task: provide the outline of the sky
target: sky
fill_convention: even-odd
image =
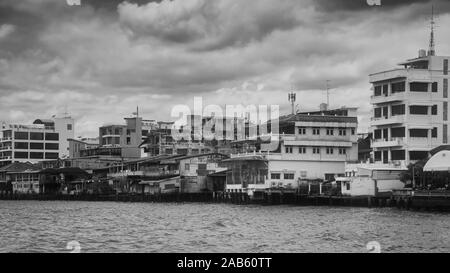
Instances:
[[[30,123],[37,118],[48,118],[68,112],[76,121],[76,136],[97,137],[99,125],[121,123],[139,107],[140,116],[146,119],[172,120],[171,111],[175,105],[185,104],[192,106],[195,97],[201,97],[204,105],[279,105],[282,113],[290,113],[287,93],[294,90],[297,94],[297,110],[317,110],[321,102],[326,102],[326,80],[330,81],[330,107],[358,107],[360,132],[366,131],[371,110],[369,99],[371,93],[368,74],[395,68],[399,62],[417,57],[418,49],[428,49],[430,12],[433,4],[437,15],[436,44],[437,55],[450,56],[450,0],[381,0],[381,6],[369,6],[365,0],[165,0],[161,1],[81,0],[81,5],[69,5],[66,0],[0,0],[0,120],[18,123]]]

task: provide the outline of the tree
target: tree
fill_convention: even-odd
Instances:
[[[406,184],[409,182],[412,184],[413,178],[413,174],[416,185],[422,180],[424,174],[423,169],[427,161],[428,160],[421,160],[414,163],[412,163],[408,165],[408,170],[404,171],[400,176],[400,180]]]

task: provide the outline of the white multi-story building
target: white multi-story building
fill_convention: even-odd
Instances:
[[[63,117],[50,120],[37,119],[31,125],[19,124],[13,124],[5,123],[1,124],[0,153],[0,167],[15,162],[31,162],[33,163],[45,160],[51,160],[68,157],[69,153],[69,143],[68,139],[74,137],[74,120],[69,117]]]
[[[412,162],[427,158],[430,150],[440,145],[447,144],[449,125],[448,104],[449,100],[448,87],[449,76],[448,65],[450,57],[435,56],[433,49],[427,53],[420,49],[418,58],[411,59],[401,63],[401,68],[381,72],[370,75],[370,82],[373,86],[373,94],[370,101],[373,106],[373,115],[370,125],[370,131],[373,135],[372,148],[374,161],[378,163],[395,163],[399,165],[407,165]]]
[[[357,130],[358,121],[356,116],[348,116],[348,114],[356,114],[356,109],[350,108],[346,116],[328,115],[316,113],[289,115],[279,119],[279,129],[280,135],[274,136],[273,141],[276,137],[280,141],[269,144],[261,144],[260,151],[252,153],[232,155],[226,162],[229,168],[227,175],[227,191],[247,191],[250,195],[254,192],[275,188],[296,188],[301,184],[310,181],[331,181],[336,177],[345,175],[345,163],[349,161],[357,161],[358,157]]]

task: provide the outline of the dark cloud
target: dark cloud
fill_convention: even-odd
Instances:
[[[133,38],[157,38],[168,42],[181,43],[199,51],[206,50],[216,50],[232,46],[244,46],[253,41],[260,41],[273,32],[293,29],[301,23],[301,19],[295,13],[301,4],[291,1],[281,0],[275,6],[272,1],[260,0],[257,5],[244,1],[227,1],[219,0],[215,1],[201,0],[196,1],[188,0],[177,2],[166,0],[159,3],[151,3],[141,6],[137,4],[127,3],[120,4],[118,10],[122,26],[130,30]]]
[[[147,118],[168,119],[172,104],[191,102],[193,96],[203,96],[208,103],[223,104],[253,103],[258,104],[279,104],[285,109],[287,89],[296,88],[302,95],[301,108],[315,109],[323,100],[324,81],[330,79],[334,94],[332,106],[359,106],[361,113],[369,113],[368,97],[370,93],[367,74],[395,67],[396,63],[415,56],[419,48],[427,46],[428,34],[429,1],[398,1],[394,3],[382,0],[383,6],[379,8],[368,7],[363,0],[257,0],[191,0],[157,1],[82,0],[82,7],[67,6],[63,0],[0,0],[0,118],[20,122],[29,120],[36,116],[50,116],[64,109],[66,103],[77,120],[77,134],[95,134],[102,121],[120,120],[139,104]],[[434,1],[436,10],[441,13],[436,34],[438,42],[437,49],[439,54],[450,53],[448,30],[450,16],[445,14],[450,1]]]

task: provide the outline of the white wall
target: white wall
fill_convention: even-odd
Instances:
[[[366,177],[354,177],[351,182],[346,182],[346,184],[342,186],[342,195],[361,196],[375,196],[375,182],[372,178]],[[404,189],[405,184],[399,180],[378,180],[377,183],[378,193],[390,192],[395,189]],[[350,188],[348,191],[346,185],[348,183],[350,183]]]
[[[69,117],[65,117],[63,118],[56,118],[54,119],[55,127],[55,131],[59,133],[59,156],[60,158],[69,157],[69,141],[66,139],[73,139],[75,136],[74,129],[75,131],[75,124],[74,119],[73,119]],[[69,130],[68,125],[71,125],[72,129],[73,130]]]

